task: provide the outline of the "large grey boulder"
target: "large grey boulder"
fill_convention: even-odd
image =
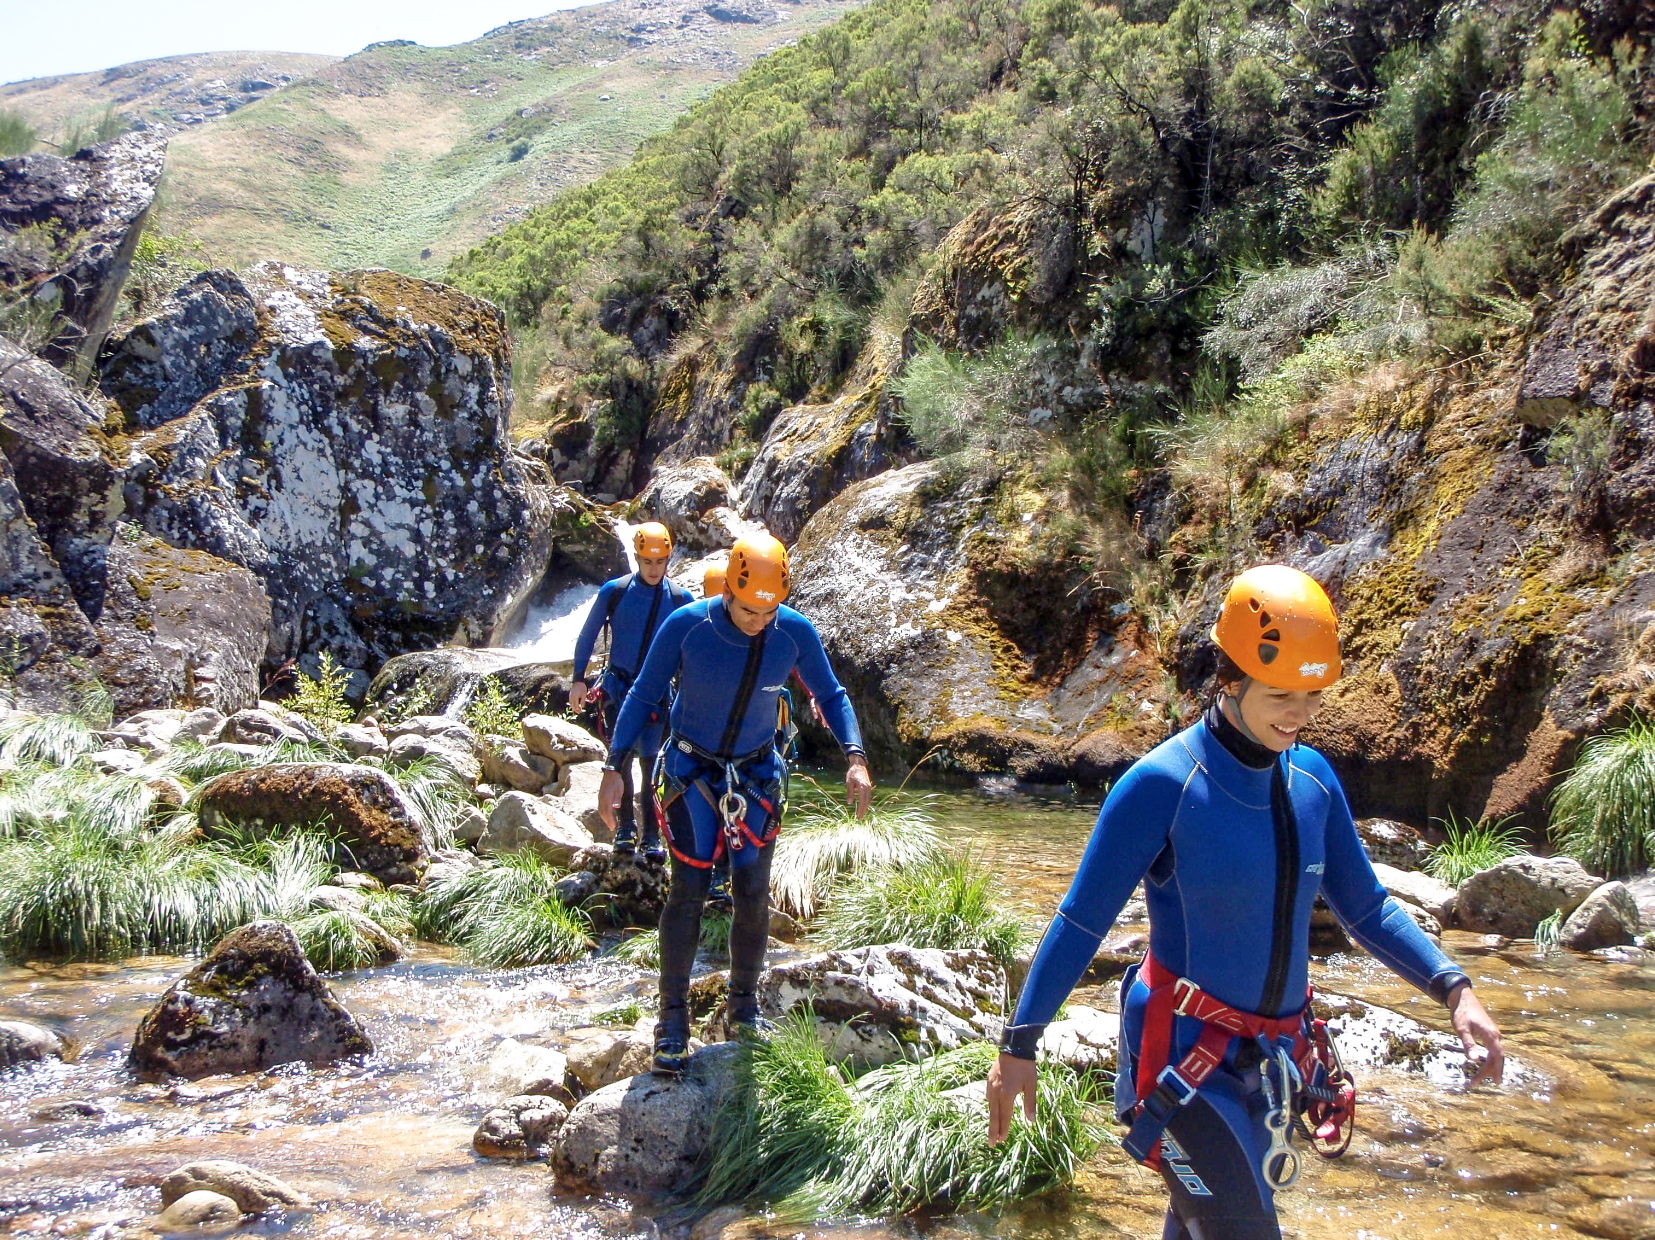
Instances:
[[[1625,883],[1612,880],[1595,888],[1568,917],[1562,926],[1559,941],[1564,946],[1577,951],[1591,951],[1601,948],[1635,943],[1640,926],[1639,910],[1635,899]]]
[[[55,313],[65,330],[40,351],[56,364],[77,357],[90,359],[108,331],[163,169],[166,141],[153,132],[141,132],[72,153],[68,158],[38,153],[0,160],[0,291],[9,297],[26,296]]]
[[[652,1035],[640,1029],[615,1029],[596,1032],[572,1044],[567,1051],[567,1070],[583,1089],[590,1092],[649,1070],[652,1054]]]
[[[555,487],[540,464],[513,451],[508,433],[510,346],[503,318],[494,306],[441,285],[381,270],[331,274],[266,263],[238,278],[260,319],[260,338],[215,388],[186,411],[143,432],[133,443],[125,496],[136,521],[173,544],[211,552],[257,574],[273,601],[268,657],[273,663],[297,656],[307,671],[320,651],[363,673],[399,653],[445,643],[486,644],[519,612],[538,582],[550,550]],[[156,408],[147,388],[118,389],[135,420]],[[150,334],[182,331],[188,308],[178,303],[163,310]],[[221,272],[219,295],[235,294],[235,277]]]
[[[1003,968],[984,952],[912,948],[895,944],[831,952],[771,967],[760,977],[759,1004],[770,1019],[779,1019],[801,1003],[811,1005],[819,1033],[830,1057],[866,1064],[881,1064],[955,1048],[968,1042],[999,1039],[1008,986]]]
[[[512,792],[498,798],[478,847],[478,852],[498,854],[529,850],[556,866],[571,866],[582,852],[596,844],[590,834],[578,821],[551,804],[522,792]]]
[[[258,836],[325,823],[362,869],[387,884],[418,882],[428,863],[427,842],[418,815],[388,773],[374,767],[340,763],[290,763],[233,771],[211,780],[198,795],[199,822],[209,837],[242,830]]]
[[[1531,937],[1539,923],[1558,911],[1566,919],[1600,883],[1572,859],[1519,854],[1471,876],[1459,887],[1455,910],[1457,924],[1463,929],[1518,938]]]
[[[1450,924],[1457,897],[1456,890],[1422,872],[1401,869],[1376,861],[1372,866],[1386,892],[1401,902],[1428,913],[1440,924]]]
[[[163,1205],[168,1206],[191,1192],[209,1191],[232,1199],[244,1215],[257,1215],[276,1207],[304,1207],[310,1204],[307,1196],[275,1177],[233,1161],[212,1159],[190,1162],[164,1177],[159,1186]]]
[[[196,1078],[219,1073],[247,1073],[290,1062],[322,1064],[373,1052],[373,1045],[356,1020],[333,996],[304,955],[292,931],[281,922],[253,922],[227,934],[197,966],[170,987],[140,1022],[128,1060],[136,1072]]]
[[[28,1022],[11,1020],[0,1021],[0,1071],[35,1065],[48,1059],[61,1057],[63,1050],[62,1041],[57,1035],[46,1029]]]
[[[558,787],[553,791],[557,794],[548,799],[552,804],[580,822],[598,840],[608,840],[612,835],[611,829],[603,822],[599,808],[599,793],[604,772],[603,761],[583,761],[566,765],[560,771]]]
[[[673,534],[675,546],[691,552],[702,552],[727,548],[743,535],[763,527],[738,515],[731,504],[732,487],[729,478],[712,458],[702,456],[677,463],[659,465],[646,491],[640,496],[638,508],[642,516],[664,523]]]
[[[686,1071],[676,1079],[644,1074],[610,1084],[582,1100],[565,1121],[553,1145],[551,1163],[560,1187],[575,1191],[621,1193],[649,1199],[666,1199],[688,1183],[705,1151],[715,1113],[727,1092],[734,1086],[734,1058],[741,1052],[735,1044],[707,1046],[694,1054]]]

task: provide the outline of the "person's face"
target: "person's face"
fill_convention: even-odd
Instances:
[[[1299,691],[1279,689],[1249,680],[1239,700],[1238,709],[1247,728],[1257,740],[1275,752],[1285,751],[1297,741],[1299,732],[1321,708],[1323,691]]]
[[[740,631],[750,637],[757,636],[776,615],[778,608],[772,607],[763,609],[751,607],[734,596],[727,586],[724,596],[726,607],[731,620]]]
[[[639,575],[645,584],[652,587],[659,584],[666,571],[670,558],[670,554],[656,557],[647,557],[640,554],[637,558]]]

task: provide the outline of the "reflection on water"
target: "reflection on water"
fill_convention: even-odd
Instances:
[[[188,962],[166,959],[0,971],[0,1016],[45,1024],[74,1042],[72,1062],[0,1079],[0,1232],[118,1237],[155,1215],[160,1177],[192,1158],[231,1158],[283,1177],[318,1200],[315,1212],[256,1223],[243,1230],[359,1240],[419,1235],[616,1237],[654,1234],[654,1225],[618,1204],[556,1198],[546,1166],[482,1162],[470,1152],[471,1130],[502,1092],[486,1064],[501,1037],[554,1041],[620,999],[650,994],[651,975],[615,965],[481,973],[432,948],[407,963],[337,979],[336,990],[366,1026],[379,1051],[364,1064],[167,1086],[135,1083],[122,1064],[137,1019]],[[1533,1073],[1521,1089],[1449,1093],[1395,1070],[1365,1074],[1356,1143],[1343,1161],[1309,1165],[1300,1187],[1280,1198],[1287,1234],[1303,1237],[1655,1236],[1655,968],[1515,948],[1486,955],[1474,936],[1449,933],[1444,946],[1476,977],[1480,993]],[[770,1229],[757,1217],[731,1223],[722,1236],[811,1236],[849,1239],[1158,1237],[1163,1197],[1157,1181],[1108,1148],[1086,1169],[1078,1191],[1026,1204],[997,1217],[963,1216]],[[1006,895],[1042,922],[1066,888],[1096,813],[1095,806],[953,789],[907,790],[902,797],[930,796],[950,838],[969,839],[996,872]],[[1338,957],[1316,967],[1317,986],[1368,998],[1445,1029],[1441,1011],[1364,958]]]

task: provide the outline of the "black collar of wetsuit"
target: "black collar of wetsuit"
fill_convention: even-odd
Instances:
[[[1221,698],[1215,696],[1206,714],[1205,721],[1210,732],[1229,753],[1245,766],[1258,770],[1268,769],[1277,762],[1279,754],[1247,736],[1228,719],[1221,706]]]

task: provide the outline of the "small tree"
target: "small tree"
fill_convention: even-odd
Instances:
[[[349,673],[335,663],[330,653],[324,652],[320,657],[319,677],[313,679],[302,672],[297,673],[296,688],[284,705],[329,734],[353,718],[354,713],[345,696],[345,689],[349,682]]]

